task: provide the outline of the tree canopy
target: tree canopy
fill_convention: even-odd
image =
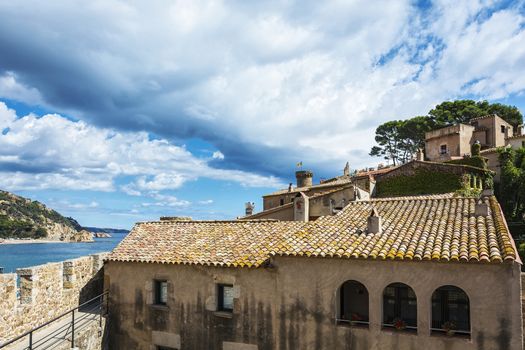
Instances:
[[[462,100],[446,101],[436,106],[424,116],[418,116],[405,120],[393,120],[377,126],[375,139],[378,144],[371,149],[370,155],[383,157],[384,159],[392,161],[394,165],[405,162],[411,159],[418,149],[424,149],[425,139],[426,132],[450,125],[461,123],[468,123],[471,119],[491,114],[497,114],[516,128],[519,125],[523,123],[523,117],[518,108],[498,103],[490,103],[486,101]]]
[[[492,114],[496,114],[513,126],[515,128],[523,122],[523,116],[517,107],[505,105],[498,103],[490,103],[487,101],[457,100],[455,101],[446,101],[438,105],[433,109],[428,112],[428,116],[432,119],[437,127],[441,127],[461,123],[468,123],[471,119]]]
[[[510,221],[523,221],[525,218],[525,148],[521,148],[517,150],[507,147],[499,149],[499,159],[501,167],[501,177],[498,200],[499,199],[506,218]]]

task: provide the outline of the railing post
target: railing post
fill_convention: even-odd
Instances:
[[[73,308],[72,313],[72,327],[71,344],[71,348],[74,348],[75,346],[74,338],[75,336],[75,311]]]
[[[33,335],[32,330],[29,334],[29,350],[32,350],[32,333]]]
[[[99,306],[99,330],[102,326],[102,317],[103,309],[104,299],[104,295],[103,293],[100,297]]]

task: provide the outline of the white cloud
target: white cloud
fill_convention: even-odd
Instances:
[[[11,99],[15,100],[24,101],[31,104],[43,104],[44,102],[43,98],[38,90],[34,88],[28,87],[18,81],[15,73],[11,72],[7,72],[0,76],[0,96]]]
[[[215,202],[211,199],[207,199],[209,200],[202,200],[197,203],[201,204],[206,205],[212,204]]]
[[[165,140],[151,140],[145,132],[119,132],[109,129],[98,128],[81,121],[74,122],[58,115],[47,115],[40,117],[33,115],[16,118],[14,112],[6,108],[5,104],[0,102],[1,129],[8,128],[8,132],[0,134],[0,187],[13,190],[28,189],[80,189],[104,191],[113,191],[117,188],[130,195],[140,195],[143,191],[148,193],[163,190],[180,188],[185,182],[195,180],[201,177],[237,182],[245,186],[277,186],[281,184],[278,178],[262,176],[242,171],[210,168],[206,159],[197,158],[183,147],[176,146]],[[169,205],[185,204],[185,202],[169,197],[165,197]],[[118,187],[116,180],[123,175],[132,179]],[[158,193],[154,198],[160,200]]]
[[[215,151],[214,153],[213,151],[212,157],[213,159],[224,160],[225,157],[223,153],[219,151]]]
[[[525,91],[524,16],[519,4],[506,6],[490,1],[435,1],[432,8],[424,12],[417,10],[409,0],[375,2],[356,0],[330,2],[302,1],[242,3],[238,2],[177,1],[170,3],[122,3],[93,1],[74,6],[67,2],[33,3],[29,6],[39,11],[26,11],[24,6],[8,2],[0,5],[0,44],[10,45],[0,59],[0,67],[8,72],[0,80],[0,95],[34,103],[41,100],[58,108],[77,108],[80,119],[121,128],[152,131],[167,137],[202,137],[208,142],[232,147],[218,147],[223,156],[242,167],[244,158],[268,157],[261,150],[272,149],[271,161],[280,169],[294,159],[303,159],[314,166],[342,167],[346,159],[360,167],[376,162],[368,157],[375,127],[386,120],[423,114],[442,100],[471,95],[475,98],[499,98]],[[187,150],[140,138],[136,132],[140,159],[153,149],[164,151],[148,155],[156,161],[126,162],[106,159],[104,169],[116,174],[131,174],[138,177],[125,191],[131,193],[177,187],[199,175],[184,166],[206,171],[206,162],[186,154]],[[236,181],[248,185],[261,180],[271,186],[276,180],[251,174],[230,172]],[[15,63],[18,55],[33,53],[40,64],[31,70]],[[170,148],[168,159],[177,159],[178,165],[167,166],[159,155],[165,156]],[[155,172],[145,169],[154,164],[165,169]],[[23,35],[18,28],[25,28],[32,36]],[[230,156],[231,152],[245,153],[239,158]],[[126,147],[131,152],[138,151],[129,143]],[[106,181],[98,186],[108,188]]]

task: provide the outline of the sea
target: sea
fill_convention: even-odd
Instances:
[[[112,236],[109,238],[94,238],[94,243],[35,243],[13,244],[0,244],[0,267],[4,267],[4,273],[16,272],[16,269],[21,268],[45,264],[49,262],[57,262],[89,255],[101,252],[110,252],[128,233],[108,232]]]

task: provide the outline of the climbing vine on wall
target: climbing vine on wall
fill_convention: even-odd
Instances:
[[[386,179],[377,183],[376,188],[376,196],[381,197],[399,196],[410,195],[437,194],[455,192],[466,188],[465,179],[460,175],[450,173],[436,172],[421,169],[417,169],[413,176],[399,176]]]

